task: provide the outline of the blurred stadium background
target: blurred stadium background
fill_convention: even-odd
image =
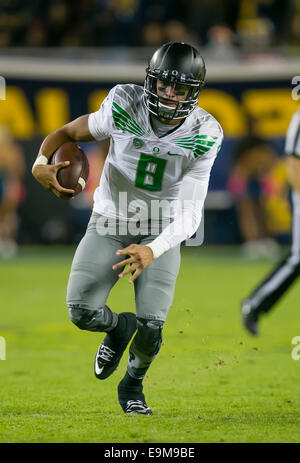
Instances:
[[[106,143],[83,146],[87,151],[91,166],[91,177],[86,191],[71,202],[60,201],[41,188],[31,175],[31,167],[43,138],[50,132],[77,116],[96,110],[111,87],[120,82],[133,82],[143,84],[146,63],[155,48],[165,41],[187,41],[199,47],[207,64],[207,85],[201,94],[199,104],[215,116],[224,128],[225,141],[212,173],[205,214],[205,243],[210,244],[245,244],[245,254],[250,256],[260,255],[262,249],[250,243],[264,241],[262,254],[273,255],[279,250],[275,243],[285,243],[289,241],[290,217],[285,171],[281,162],[285,133],[291,116],[299,104],[291,98],[292,85],[291,79],[299,73],[300,25],[300,0],[226,0],[204,0],[185,2],[181,0],[46,0],[1,0],[0,5],[0,73],[6,80],[6,100],[0,100],[0,236],[2,257],[9,257],[16,253],[14,241],[20,244],[76,244],[84,231],[92,205],[92,192],[99,179],[99,165],[107,148]],[[247,184],[241,191],[241,174]],[[249,155],[253,164],[243,162]]]
[[[282,155],[286,130],[298,103],[292,96],[292,78],[300,73],[300,0],[53,0],[0,0],[0,75],[6,80],[6,99],[0,100],[0,294],[1,308],[0,335],[7,345],[6,361],[1,361],[0,442],[299,442],[299,363],[291,360],[291,338],[297,335],[299,289],[294,287],[284,299],[284,310],[276,310],[267,323],[262,322],[263,337],[253,340],[241,327],[239,315],[239,302],[267,271],[289,240],[291,219],[288,188]],[[120,368],[110,381],[99,384],[93,376],[93,361],[101,336],[78,330],[70,323],[65,305],[66,286],[74,248],[83,234],[92,208],[92,194],[99,178],[107,143],[82,144],[89,157],[91,172],[86,190],[70,202],[59,200],[41,187],[32,177],[31,169],[43,138],[50,132],[77,116],[96,110],[110,89],[117,83],[130,82],[143,84],[147,59],[162,42],[183,40],[200,48],[207,65],[207,84],[200,96],[199,104],[215,116],[224,128],[224,143],[213,168],[205,210],[205,240],[202,248],[185,248],[173,306],[166,324],[163,348],[144,383],[155,413],[152,421],[128,420],[121,413],[116,398],[116,388],[128,359],[123,357]],[[134,298],[127,281],[120,281],[107,302],[115,311],[134,310]],[[244,258],[264,257],[251,263]]]

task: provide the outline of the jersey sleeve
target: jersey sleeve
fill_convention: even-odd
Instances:
[[[206,151],[203,155],[197,158],[197,161],[200,161],[202,157],[202,159],[215,159],[219,151],[220,151],[224,136],[222,128],[218,122],[215,121],[211,127],[210,123],[206,131],[205,129],[200,130],[199,137],[203,137],[202,132],[207,133],[206,138],[201,139],[201,148]]]
[[[203,181],[203,173],[208,170],[210,172],[212,166],[222,145],[223,139],[223,132],[221,126],[218,124],[214,126],[212,131],[204,130],[199,133],[198,138],[193,150],[193,158],[189,162],[186,167],[184,171],[184,175],[197,180],[198,181]]]
[[[285,145],[285,154],[288,155],[293,155],[300,158],[300,110],[298,110],[293,116],[290,122],[287,133]]]
[[[89,130],[92,136],[97,140],[103,140],[111,137],[113,130],[112,105],[116,88],[114,87],[103,101],[98,111],[89,114],[88,120],[88,124]]]

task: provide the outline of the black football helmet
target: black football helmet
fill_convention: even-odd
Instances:
[[[205,84],[205,78],[206,70],[204,60],[198,51],[191,45],[181,42],[170,42],[163,45],[155,52],[150,61],[146,70],[146,77],[144,85],[144,99],[146,106],[150,112],[156,116],[169,120],[183,120],[196,108],[200,91]],[[184,100],[176,101],[176,106],[174,106],[174,100],[157,96],[157,81],[159,80],[169,83],[183,85],[188,87],[188,92],[187,96]]]

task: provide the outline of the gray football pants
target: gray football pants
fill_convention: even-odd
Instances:
[[[157,236],[145,235],[132,236],[128,235],[102,235],[97,232],[97,220],[102,217],[93,211],[85,234],[76,251],[72,264],[67,291],[67,303],[69,310],[80,309],[94,310],[96,315],[105,305],[110,291],[118,280],[118,275],[121,270],[112,270],[113,265],[123,260],[126,256],[116,256],[116,251],[132,244],[149,244]],[[134,282],[136,310],[137,317],[149,320],[165,321],[173,299],[176,280],[180,265],[180,244],[153,261]],[[118,321],[115,314],[111,313],[111,319],[107,319],[106,323],[110,325],[104,331],[112,330]],[[118,312],[128,311],[130,304],[125,300],[120,307],[113,308]],[[109,318],[110,314],[108,312],[102,315]]]

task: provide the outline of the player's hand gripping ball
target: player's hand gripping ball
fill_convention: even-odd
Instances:
[[[89,165],[87,157],[81,148],[76,144],[72,142],[66,142],[57,149],[53,154],[50,161],[52,165],[67,161],[69,161],[70,165],[60,168],[57,172],[57,179],[60,185],[65,188],[70,189],[75,191],[74,196],[78,195],[85,187],[89,174]]]

